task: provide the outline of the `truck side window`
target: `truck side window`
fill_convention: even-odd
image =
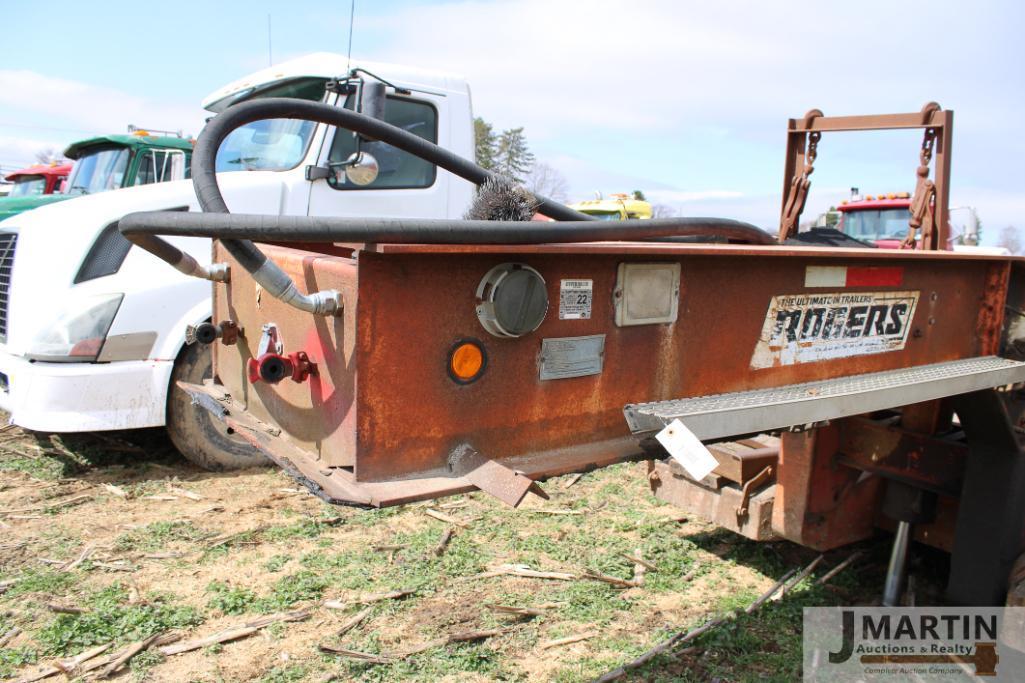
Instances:
[[[162,150],[148,150],[139,156],[138,163],[138,171],[135,176],[135,185],[149,185],[153,183],[162,183],[166,180],[171,179],[171,155]]]
[[[363,142],[361,150],[372,155],[379,164],[379,174],[374,182],[366,186],[358,186],[346,181],[343,174],[340,180],[334,175],[327,180],[331,187],[340,190],[352,190],[410,188],[424,188],[433,185],[436,175],[436,167],[427,161],[382,142]],[[437,143],[437,111],[430,103],[397,97],[388,97],[385,116],[386,122],[434,143]],[[328,160],[332,163],[346,161],[356,150],[356,139],[351,131],[336,129]]]

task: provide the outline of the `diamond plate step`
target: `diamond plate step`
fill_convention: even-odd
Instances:
[[[627,404],[623,412],[633,434],[642,435],[660,430],[675,419],[679,419],[703,441],[780,429],[906,405],[1025,381],[1025,363],[994,356],[986,356],[908,368],[756,390],[638,404]]]

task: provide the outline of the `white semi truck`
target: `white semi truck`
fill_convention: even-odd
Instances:
[[[210,283],[182,275],[126,241],[117,230],[118,221],[129,212],[152,210],[199,210],[191,181],[177,181],[83,197],[30,211],[0,223],[0,407],[9,412],[11,422],[26,429],[50,432],[100,431],[166,426],[174,444],[193,462],[212,469],[242,467],[262,461],[262,456],[215,428],[206,411],[196,410],[174,384],[178,379],[198,380],[210,373],[209,346],[185,343],[187,328],[201,324],[211,316]],[[258,121],[234,132],[219,150],[217,162],[221,185],[231,212],[258,214],[449,218],[461,216],[473,197],[474,185],[383,143],[360,141],[349,131],[308,122],[283,120]],[[360,62],[350,65],[344,56],[319,53],[276,65],[227,85],[206,98],[202,107],[217,113],[233,103],[261,97],[297,97],[356,108],[365,88],[385,89],[383,119],[472,160],[474,153],[471,99],[467,83],[462,78],[401,66]],[[210,240],[185,238],[173,242],[202,264],[210,263]],[[377,162],[375,180],[363,184],[345,163],[369,154]]]

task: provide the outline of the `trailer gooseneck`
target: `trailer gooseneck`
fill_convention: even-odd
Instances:
[[[134,214],[120,223],[125,236],[150,249],[159,235],[215,236],[214,261],[225,265],[231,277],[214,285],[214,329],[203,331],[214,351],[215,381],[184,387],[199,404],[329,502],[388,506],[480,488],[515,506],[544,477],[646,456],[655,493],[755,539],[781,538],[824,550],[866,538],[878,527],[899,527],[896,561],[911,537],[952,551],[949,599],[968,604],[1002,603],[1011,566],[1023,550],[1025,468],[1015,429],[1025,404],[1015,386],[1025,382],[1025,365],[1015,354],[1025,302],[1025,264],[1018,258],[917,249],[895,250],[822,248],[773,243],[753,227],[718,219],[624,221],[602,227],[543,200],[540,212],[569,221],[545,224],[317,219],[224,215],[211,165],[218,141],[236,122],[273,114],[341,124],[481,183],[487,177],[466,160],[453,161],[367,117],[279,101],[215,119],[199,141],[195,174],[206,215]],[[917,114],[792,120],[786,187],[798,187],[808,136],[831,130],[899,126],[933,129],[943,164],[949,163],[950,112],[929,108]],[[697,480],[650,437],[680,425],[711,447],[718,467]],[[919,244],[942,243],[944,207],[935,207],[936,226]],[[336,292],[335,309],[299,302],[317,293]],[[784,220],[796,225],[802,200],[784,203]],[[899,594],[900,565],[895,561],[889,598]],[[677,235],[705,235],[709,243],[680,243]],[[767,432],[778,436],[777,444],[748,437]],[[737,438],[753,448],[729,447]],[[946,166],[935,173],[943,188]]]

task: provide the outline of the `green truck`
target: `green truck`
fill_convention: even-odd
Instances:
[[[130,128],[130,133],[98,136],[73,143],[64,152],[64,156],[75,161],[63,191],[58,193],[0,197],[0,221],[37,207],[86,194],[91,194],[119,188],[189,178],[193,140],[173,135],[152,135],[147,131]]]

